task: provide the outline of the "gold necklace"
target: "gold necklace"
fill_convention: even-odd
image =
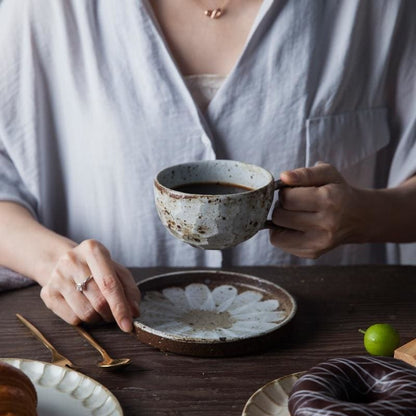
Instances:
[[[226,10],[225,8],[228,2],[227,0],[221,7],[217,7],[212,9],[207,9],[204,11],[204,15],[211,19],[217,19],[224,15],[224,14]]]

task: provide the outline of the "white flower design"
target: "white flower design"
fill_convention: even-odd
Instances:
[[[157,331],[174,336],[178,336],[182,338],[225,341],[230,341],[259,335],[274,330],[287,316],[287,312],[279,310],[279,302],[275,299],[269,299],[263,300],[263,296],[260,292],[249,290],[239,293],[236,287],[229,285],[217,286],[211,291],[207,285],[193,282],[184,288],[176,287],[167,288],[161,291],[151,291],[146,293],[141,303],[141,315],[138,321]]]

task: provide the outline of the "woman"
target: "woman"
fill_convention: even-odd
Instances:
[[[95,0],[4,0],[0,9],[0,264],[39,282],[44,303],[68,323],[115,319],[122,330],[130,331],[132,317],[138,314],[139,293],[126,266],[196,266],[219,267],[240,264],[348,264],[383,262],[404,263],[415,254],[415,245],[396,244],[416,241],[416,173],[415,26],[416,5],[411,1],[386,1],[230,0],[225,3],[191,0]],[[152,179],[161,168],[182,162],[217,158],[240,160],[265,167],[293,187],[283,190],[271,217],[280,228],[269,235],[265,231],[233,249],[222,252],[198,250],[176,241],[163,230],[153,206]]]

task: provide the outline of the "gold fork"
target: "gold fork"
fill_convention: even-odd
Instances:
[[[67,358],[58,352],[56,349],[45,337],[36,327],[20,314],[16,314],[16,316],[31,332],[34,336],[40,340],[45,347],[48,348],[52,355],[51,363],[63,367],[68,367],[74,369],[79,368]]]

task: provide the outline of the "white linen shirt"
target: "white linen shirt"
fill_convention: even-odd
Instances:
[[[416,100],[415,96],[416,36],[415,30],[416,2],[395,0],[264,0],[240,58],[203,114],[195,104],[165,42],[147,0],[4,0],[0,5],[0,199],[15,201],[27,207],[42,224],[79,242],[94,237],[108,247],[114,259],[128,266],[193,266],[224,267],[232,265],[400,263],[415,263],[415,244],[391,245],[388,257],[385,245],[344,245],[314,261],[299,259],[270,245],[268,231],[261,231],[249,241],[226,251],[204,251],[179,242],[164,229],[154,208],[152,182],[156,172],[170,165],[204,159],[234,159],[263,166],[277,177],[282,170],[313,165],[320,160],[334,164],[352,185],[362,187],[395,186],[416,172]]]

